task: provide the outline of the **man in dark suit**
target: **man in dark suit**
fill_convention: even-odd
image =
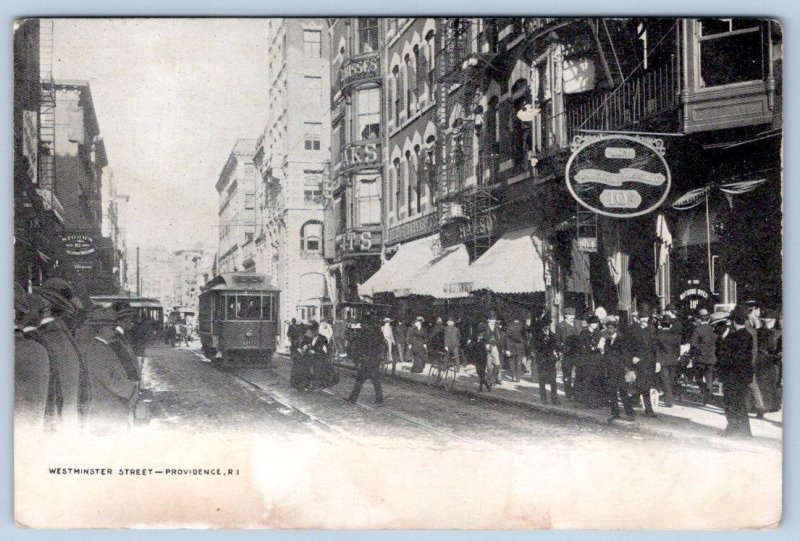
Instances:
[[[566,399],[569,401],[573,399],[573,370],[575,365],[576,355],[576,351],[575,342],[581,330],[575,319],[576,314],[575,309],[571,307],[564,308],[564,320],[557,323],[555,331],[555,339],[556,351],[560,357]]]
[[[427,333],[423,325],[424,320],[421,316],[416,318],[415,322],[409,329],[407,335],[407,341],[408,347],[411,351],[413,362],[411,372],[418,373],[422,372],[427,362],[428,348],[428,338]]]
[[[380,406],[384,404],[381,381],[381,374],[380,367],[383,359],[382,355],[384,339],[380,327],[368,318],[361,325],[361,329],[355,329],[352,338],[349,351],[358,367],[353,389],[348,399],[350,403],[355,403],[359,396],[363,385],[368,379],[372,381],[375,397],[375,405]]]
[[[661,368],[656,358],[656,343],[654,329],[651,324],[651,318],[652,312],[649,306],[643,304],[634,324],[629,327],[628,336],[629,353],[636,375],[636,382],[637,394],[642,396],[645,409],[645,416],[656,417],[651,400],[651,390],[656,389],[658,385],[657,380],[657,374]]]
[[[621,399],[626,417],[630,420],[634,419],[633,399],[630,393],[632,386],[626,379],[626,374],[633,374],[633,365],[630,361],[624,338],[619,331],[619,323],[617,318],[609,315],[605,320],[603,356],[603,365],[605,372],[608,397],[611,413],[611,420],[618,419],[620,415],[619,403]]]
[[[722,333],[717,354],[719,380],[723,383],[723,397],[727,426],[723,433],[724,436],[738,436],[751,437],[751,433],[747,407],[747,398],[749,391],[749,385],[753,380],[754,373],[752,358],[755,341],[746,326],[748,319],[748,313],[738,304],[730,314],[729,318],[732,324],[732,328],[727,328]]]

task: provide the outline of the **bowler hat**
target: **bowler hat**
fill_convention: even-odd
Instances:
[[[707,309],[703,308],[701,308],[698,312],[698,316],[702,318],[707,317],[709,316],[709,312]]]
[[[589,316],[586,319],[587,324],[597,323],[599,325],[600,321],[599,317],[593,314]]]
[[[711,325],[715,325],[725,323],[729,321],[729,314],[721,311],[717,311],[710,315],[709,322]]]
[[[71,301],[72,293],[68,283],[61,279],[50,279],[43,284],[35,289],[36,293],[42,297],[52,306],[58,309],[64,314],[71,315],[76,312],[76,307]],[[62,286],[66,283],[66,287]]]
[[[566,307],[563,312],[565,316],[567,315],[574,316],[577,314],[576,313],[575,309],[571,307]]]

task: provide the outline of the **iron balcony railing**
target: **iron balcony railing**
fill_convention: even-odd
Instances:
[[[678,64],[676,58],[672,57],[671,61],[656,68],[613,89],[598,94],[587,100],[568,108],[566,112],[569,141],[582,130],[615,130],[635,126],[673,109],[679,106],[680,82]]]

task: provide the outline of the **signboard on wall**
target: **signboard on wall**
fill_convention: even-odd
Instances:
[[[354,229],[347,231],[336,236],[337,255],[374,255],[379,253],[381,248],[381,232],[368,230],[363,231]]]
[[[343,63],[340,69],[340,73],[341,89],[351,86],[357,85],[363,82],[377,80],[381,79],[380,62],[378,52],[372,52],[367,55],[350,58]]]
[[[341,166],[340,173],[353,172],[364,169],[371,168],[373,169],[381,167],[381,153],[380,142],[376,140],[367,140],[350,143],[342,152],[340,162]]]
[[[471,219],[467,217],[450,221],[441,225],[440,232],[441,243],[442,247],[448,247],[469,241],[475,238],[483,238],[492,236],[496,230],[497,222],[497,218],[495,212],[486,212],[478,215]]]
[[[572,144],[573,152],[566,165],[565,178],[570,193],[581,205],[598,214],[616,218],[629,218],[644,215],[658,208],[667,198],[671,185],[670,169],[664,157],[664,149],[662,140],[621,135],[604,135],[600,136],[576,136]]]
[[[85,256],[93,254],[96,251],[93,237],[85,234],[69,234],[62,237],[62,240],[64,244],[65,253],[70,256]]]
[[[386,243],[391,244],[431,233],[436,229],[438,223],[436,213],[432,213],[424,216],[388,229]]]

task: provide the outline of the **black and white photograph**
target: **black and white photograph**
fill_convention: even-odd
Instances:
[[[20,18],[13,28],[14,514],[18,528],[373,529],[538,530],[590,529],[731,530],[778,528],[783,510],[783,26],[777,19],[732,17],[363,17],[293,18]]]

